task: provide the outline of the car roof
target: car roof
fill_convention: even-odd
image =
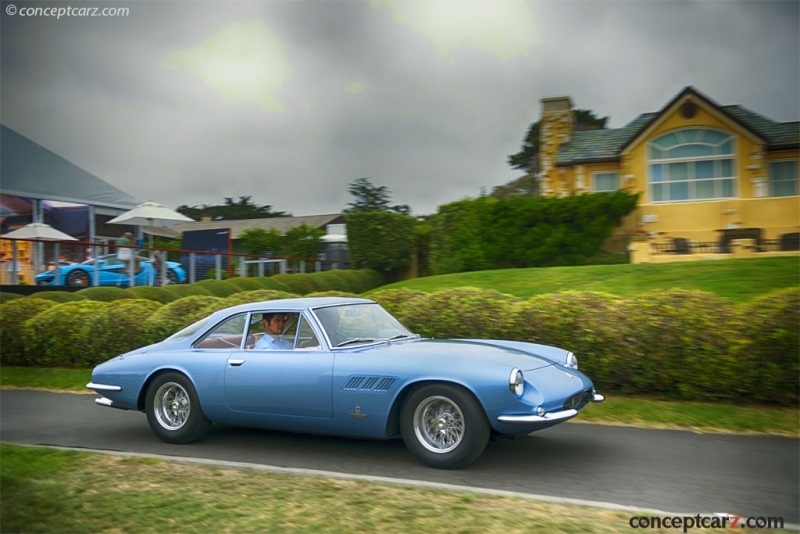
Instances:
[[[235,306],[221,310],[215,313],[225,315],[250,311],[257,311],[266,308],[277,308],[283,311],[302,311],[310,308],[351,304],[370,304],[376,302],[365,298],[343,297],[298,297],[254,302]]]

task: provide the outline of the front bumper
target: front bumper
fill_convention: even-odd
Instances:
[[[546,413],[539,415],[534,414],[516,415],[502,415],[497,417],[498,421],[504,423],[519,424],[548,423],[552,424],[569,419],[576,416],[580,411],[576,409],[568,409],[559,411]],[[605,401],[604,395],[598,394],[593,391],[591,397],[587,400],[597,403]]]

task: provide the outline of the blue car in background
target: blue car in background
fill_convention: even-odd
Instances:
[[[114,253],[97,257],[78,264],[63,265],[59,266],[58,274],[59,278],[57,285],[79,287],[88,287],[93,285],[94,274],[97,267],[99,281],[98,285],[105,286],[117,286],[126,287],[131,285],[129,265],[119,260]],[[136,256],[138,268],[134,275],[134,285],[164,285],[159,282],[159,273],[149,258],[142,256]],[[172,284],[185,282],[187,278],[186,273],[180,263],[167,261],[166,283]],[[51,269],[36,276],[35,280],[37,285],[55,285],[56,269]]]
[[[453,469],[467,466],[482,454],[492,436],[521,436],[573,419],[588,403],[604,401],[589,378],[577,370],[578,361],[570,350],[518,341],[466,339],[424,339],[408,330],[376,302],[362,298],[308,297],[250,303],[217,311],[159,343],[127,352],[95,367],[88,388],[97,392],[99,406],[144,412],[153,433],[167,443],[186,444],[202,438],[214,422],[284,431],[379,439],[401,438],[412,455],[429,467]]]

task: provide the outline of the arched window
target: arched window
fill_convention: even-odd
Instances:
[[[694,128],[667,133],[651,141],[648,145],[648,160],[650,196],[652,202],[674,202],[732,198],[736,195],[735,187],[734,140],[732,135],[715,130]]]

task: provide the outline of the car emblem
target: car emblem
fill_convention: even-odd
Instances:
[[[365,414],[362,414],[361,411],[360,405],[356,405],[354,410],[355,411],[349,414],[351,417],[358,418],[364,418],[369,417]]]

